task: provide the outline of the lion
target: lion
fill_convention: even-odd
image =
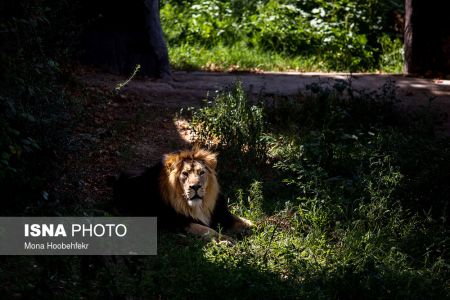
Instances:
[[[158,227],[184,231],[204,237],[230,239],[227,235],[218,234],[219,228],[232,233],[245,233],[253,226],[252,222],[244,218],[233,215],[227,207],[226,199],[221,195],[216,173],[217,159],[217,154],[200,148],[195,148],[166,154],[160,162],[152,167],[130,172],[122,172],[115,180],[113,184],[115,206],[121,214],[125,214],[137,216],[158,216]]]

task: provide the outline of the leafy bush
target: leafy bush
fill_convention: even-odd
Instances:
[[[382,50],[380,58],[380,67],[382,71],[389,72],[400,72],[403,67],[403,63],[404,52],[402,44],[399,39],[392,40],[386,35],[382,35],[379,39],[380,45]]]
[[[224,148],[227,149],[220,161],[227,161],[228,167],[241,170],[241,176],[234,176],[234,180],[238,180],[250,172],[256,172],[255,166],[264,162],[266,150],[263,140],[264,124],[263,113],[263,109],[260,105],[250,104],[243,89],[242,84],[239,82],[227,90],[218,92],[212,101],[206,101],[205,106],[197,110],[192,110],[192,123],[197,142],[204,144],[219,151]]]
[[[293,1],[289,0],[277,1],[250,1],[244,3],[239,1],[203,0],[182,1],[184,2],[167,0],[163,4],[161,12],[162,23],[169,45],[173,48],[189,46],[212,48],[222,45],[230,47],[239,43],[242,50],[255,49],[283,54],[288,57],[303,56],[312,57],[325,63],[325,69],[354,71],[376,69],[386,65],[385,69],[399,71],[398,67],[394,68],[388,66],[402,64],[402,56],[390,54],[401,50],[401,44],[391,28],[388,17],[393,10],[402,10],[402,1],[359,1],[345,0],[333,1],[313,0]],[[385,58],[390,55],[390,59]]]

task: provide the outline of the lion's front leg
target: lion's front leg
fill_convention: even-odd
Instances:
[[[253,222],[252,222],[249,220],[241,217],[233,216],[233,221],[230,230],[236,233],[248,233],[253,226],[254,226]]]
[[[221,234],[220,234],[216,231],[215,230],[203,225],[195,223],[191,223],[184,229],[189,233],[193,234],[203,237],[201,238],[221,240],[230,241],[231,241],[231,238],[225,235]]]

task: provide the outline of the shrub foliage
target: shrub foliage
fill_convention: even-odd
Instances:
[[[173,47],[182,47],[187,44],[196,47],[212,48],[221,45],[233,46],[238,44],[242,51],[249,49],[257,49],[268,52],[281,53],[288,57],[300,56],[305,57],[314,57],[317,62],[322,63],[321,69],[356,71],[360,70],[381,69],[400,71],[402,60],[401,54],[393,57],[393,53],[401,50],[401,44],[398,40],[399,36],[394,31],[393,12],[402,10],[403,1],[397,0],[367,1],[341,0],[337,1],[309,0],[294,1],[290,0],[277,1],[269,0],[235,1],[213,0],[165,0],[161,12],[162,22],[169,45]],[[390,56],[388,62],[386,56]]]

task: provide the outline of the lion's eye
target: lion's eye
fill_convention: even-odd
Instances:
[[[189,175],[188,172],[184,171],[183,173],[182,171],[182,175],[186,177]]]
[[[200,176],[205,174],[205,171],[201,170],[203,171],[200,171],[199,176],[200,174]]]

